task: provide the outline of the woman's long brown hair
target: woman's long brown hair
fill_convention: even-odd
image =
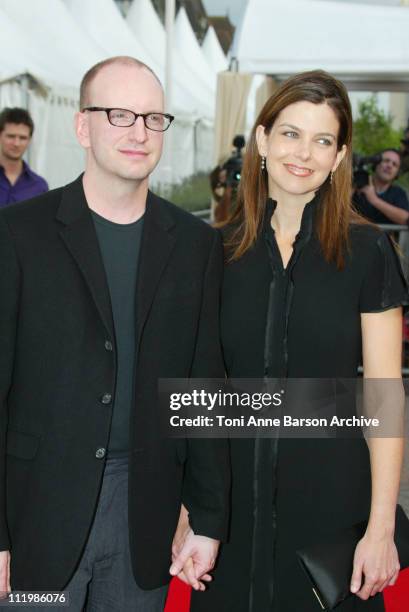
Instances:
[[[318,212],[316,229],[325,259],[336,263],[338,269],[343,267],[345,250],[348,246],[349,227],[351,222],[363,222],[360,216],[353,211],[351,202],[352,194],[352,112],[347,92],[343,84],[324,71],[318,70],[298,74],[284,82],[265,104],[260,113],[251,132],[243,162],[241,178],[237,196],[237,205],[227,221],[218,227],[230,224],[235,227],[225,245],[231,261],[239,259],[256,241],[263,222],[268,194],[268,173],[261,170],[261,160],[256,141],[256,129],[259,124],[265,127],[265,133],[269,133],[280,112],[288,106],[297,102],[306,101],[316,104],[328,104],[334,112],[339,122],[337,145],[338,151],[346,144],[346,153],[333,176],[331,183],[328,178],[320,188],[321,197]]]

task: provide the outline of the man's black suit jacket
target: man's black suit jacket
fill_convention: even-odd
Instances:
[[[114,395],[116,374],[115,337],[109,292],[94,226],[80,178],[73,183],[26,202],[3,209],[0,216],[0,550],[11,549],[11,583],[13,589],[62,590],[74,572],[86,542],[97,502],[105,460],[97,450],[108,446],[112,406],[101,401],[104,394]],[[188,508],[196,533],[222,539],[226,536],[229,477],[228,454],[224,440],[160,440],[157,394],[157,378],[216,377],[224,376],[218,328],[219,291],[222,268],[221,245],[216,231],[149,191],[140,254],[136,303],[137,345],[138,354],[134,385],[134,404],[130,427],[129,515],[131,555],[136,581],[143,588],[154,588],[168,581],[172,539],[182,499]]]

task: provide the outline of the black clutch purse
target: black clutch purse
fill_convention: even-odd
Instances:
[[[367,526],[367,520],[350,528],[341,530],[327,536],[324,541],[315,543],[307,548],[297,551],[297,557],[303,569],[306,573],[312,585],[312,589],[320,605],[322,610],[333,610],[338,604],[351,595],[350,588],[350,583],[352,575],[354,554],[356,546],[364,534]],[[395,535],[394,537],[402,570],[409,566],[409,520],[402,508],[398,504],[396,513]]]

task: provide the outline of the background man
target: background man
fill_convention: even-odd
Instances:
[[[172,541],[183,501],[193,528],[186,531],[179,549],[192,585],[199,590],[215,561],[219,540],[226,536],[229,477],[227,448],[224,440],[162,440],[159,430],[158,378],[223,377],[223,367],[218,332],[219,291],[222,268],[222,247],[217,233],[207,225],[148,191],[148,180],[161,155],[164,131],[173,119],[164,113],[163,87],[149,68],[131,57],[117,57],[102,62],[89,70],[81,83],[80,111],[76,117],[76,136],[86,151],[86,173],[69,185],[0,212],[0,336],[4,345],[0,359],[0,460],[0,590],[6,590],[9,576],[14,590],[67,590],[71,599],[70,610],[96,609],[100,612],[156,612],[163,609],[169,575]]]
[[[42,177],[33,172],[23,158],[30,143],[34,128],[32,118],[26,110],[21,108],[5,108],[0,114],[0,207],[16,202],[28,199],[48,191],[48,184]]]
[[[401,159],[399,151],[392,149],[387,149],[382,152],[382,161],[375,167],[371,182],[354,194],[354,202],[359,212],[368,219],[378,224],[398,224],[405,223],[409,212],[409,202],[405,191],[397,185],[393,184],[399,173],[401,163]]]

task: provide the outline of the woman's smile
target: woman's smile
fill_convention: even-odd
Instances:
[[[284,163],[285,168],[287,169],[289,173],[298,177],[307,177],[311,176],[314,171],[311,169],[304,167],[298,166],[294,164]]]

